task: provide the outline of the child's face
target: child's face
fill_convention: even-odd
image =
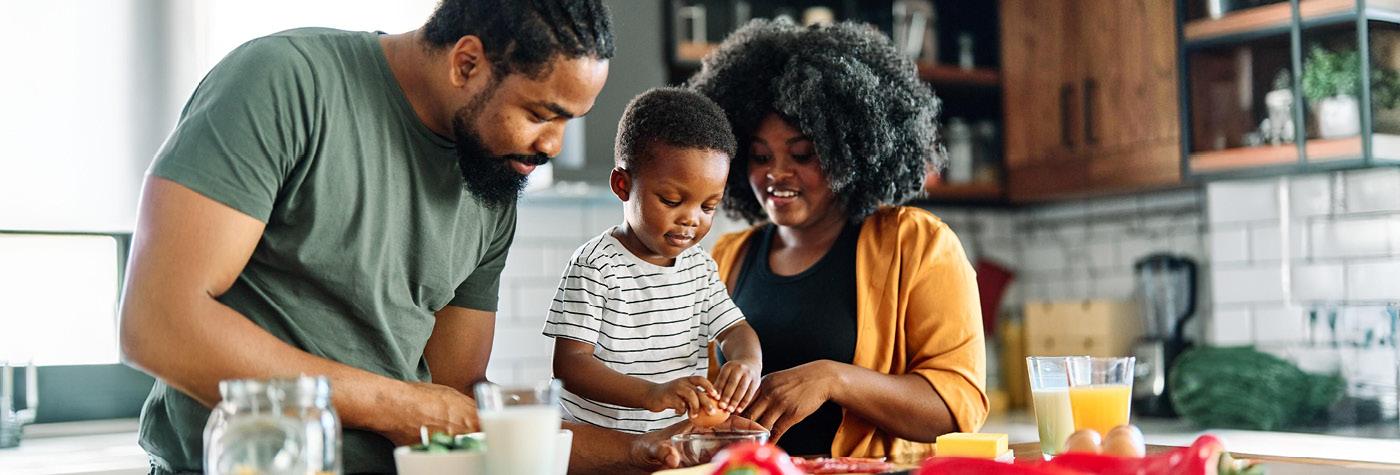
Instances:
[[[670,265],[672,260],[683,251],[699,242],[710,230],[712,219],[722,198],[729,169],[729,157],[723,152],[703,149],[675,147],[659,142],[648,147],[649,159],[638,172],[614,171],[613,190],[624,202],[624,216],[630,232],[644,249],[633,249],[644,252],[639,257],[659,265]]]

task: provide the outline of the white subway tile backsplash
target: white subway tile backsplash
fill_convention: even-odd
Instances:
[[[508,385],[518,384],[515,378],[514,361],[503,358],[498,358],[493,354],[489,361],[486,373],[487,379],[497,384]]]
[[[542,325],[552,303],[554,296],[558,289],[559,277],[516,278],[513,288],[514,292],[512,307],[515,313],[512,318],[535,321]]]
[[[1346,212],[1400,211],[1400,169],[1392,168],[1377,168],[1373,169],[1350,171],[1345,173],[1345,184]]]
[[[586,209],[580,204],[551,203],[522,203],[518,208],[516,239],[540,239],[585,242],[592,233],[585,234],[580,214]]]
[[[1088,268],[1097,269],[1116,270],[1121,268],[1118,256],[1118,247],[1116,242],[1106,241],[1086,243],[1079,251],[1085,260],[1084,263]]]
[[[507,254],[506,264],[502,274],[503,279],[514,277],[536,277],[540,276],[545,267],[546,260],[552,257],[549,252],[549,247],[541,245],[527,243],[522,240],[513,243]]]
[[[1177,254],[1190,257],[1199,262],[1203,261],[1206,257],[1204,250],[1205,244],[1205,240],[1202,234],[1197,232],[1179,233],[1171,238],[1171,250]]]
[[[1088,239],[1092,241],[1117,241],[1121,239],[1128,233],[1129,227],[1129,223],[1118,221],[1100,221],[1089,224],[1088,233]]]
[[[1392,228],[1391,218],[1362,218],[1364,219],[1326,220],[1316,220],[1311,224],[1310,239],[1312,257],[1322,259],[1335,258],[1383,256],[1389,254]]]
[[[1206,339],[1209,344],[1215,346],[1234,346],[1251,344],[1254,340],[1252,314],[1248,307],[1232,306],[1216,306],[1212,312],[1206,330]]]
[[[1346,265],[1347,299],[1351,300],[1370,301],[1393,301],[1400,300],[1400,260],[1388,259],[1389,260],[1351,262]]]
[[[1271,178],[1264,180],[1213,182],[1207,185],[1208,204],[1207,210],[1210,223],[1246,222],[1277,219],[1278,215],[1277,182]]]
[[[1259,265],[1244,267],[1213,266],[1212,279],[1212,294],[1217,304],[1269,302],[1281,302],[1284,297],[1282,286],[1282,268],[1276,265]]]
[[[1101,276],[1097,276],[1091,281],[1091,285],[1094,287],[1088,296],[1091,298],[1118,299],[1126,300],[1134,297],[1136,281],[1132,273],[1125,271],[1124,272]]]
[[[1232,224],[1216,226],[1209,234],[1209,239],[1211,243],[1210,259],[1215,263],[1228,264],[1249,262],[1250,256],[1250,239],[1249,228],[1245,225]]]
[[[1165,244],[1158,242],[1151,238],[1141,235],[1130,235],[1119,242],[1119,251],[1120,265],[1127,268],[1131,268],[1142,257],[1165,250],[1169,247],[1169,243]]]
[[[1291,282],[1294,301],[1340,301],[1346,298],[1345,275],[1345,267],[1339,263],[1311,263],[1309,264],[1295,264],[1292,269]]]
[[[1296,306],[1280,305],[1265,305],[1256,307],[1252,311],[1254,327],[1254,342],[1259,343],[1302,343],[1305,339],[1305,320],[1302,308]]]
[[[1250,226],[1250,237],[1251,261],[1257,263],[1281,261],[1284,257],[1282,251],[1282,239],[1279,226],[1275,224],[1258,224]]]
[[[600,200],[596,202],[590,202],[590,206],[587,206],[583,213],[582,227],[586,230],[590,237],[599,234],[613,226],[623,223],[623,202],[616,200]],[[727,223],[731,220],[723,217],[724,212],[719,212],[714,221]]]
[[[1065,248],[1057,242],[1049,241],[1030,243],[1021,251],[1024,258],[1024,269],[1032,271],[1046,271],[1067,269],[1070,265]]]
[[[517,361],[515,365],[515,376],[517,380],[516,384],[521,385],[532,385],[553,378],[552,359],[529,358]]]
[[[1300,217],[1326,215],[1331,211],[1331,173],[1294,176],[1289,178],[1290,185],[1290,207],[1293,216]]]
[[[1010,213],[991,211],[974,211],[971,217],[973,222],[976,224],[979,238],[996,239],[1010,239],[1014,238],[1015,228],[1015,222]],[[963,231],[955,229],[961,236]]]
[[[989,239],[979,242],[976,247],[981,253],[981,257],[1000,263],[1008,267],[1017,267],[1021,261],[1019,257],[1017,244],[1011,239],[1000,238],[998,239]]]
[[[541,334],[544,319],[540,319],[540,325],[535,326],[517,325],[497,325],[492,350],[492,360],[498,357],[507,359],[536,358],[550,359],[552,355],[554,340]]]

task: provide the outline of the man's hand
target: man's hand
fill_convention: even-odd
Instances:
[[[688,421],[678,423],[664,429],[644,434],[635,438],[629,451],[629,459],[632,466],[650,471],[679,467],[683,461],[680,451],[670,441],[672,436],[679,434],[702,432],[745,430],[765,430],[759,424],[739,416],[731,416],[729,419],[712,428],[698,428]]]
[[[652,384],[646,395],[644,409],[653,412],[661,412],[667,409],[673,409],[679,414],[710,414],[718,409],[716,403],[720,395],[713,385],[705,378],[701,376],[690,376],[663,383]]]
[[[725,363],[721,368],[714,386],[720,390],[720,396],[717,401],[720,408],[731,413],[741,412],[747,408],[757,394],[760,384],[760,374],[761,362],[734,360]]]
[[[420,427],[425,427],[431,432],[444,432],[451,435],[471,433],[479,430],[479,422],[474,399],[453,388],[437,384],[417,382],[407,382],[395,401],[384,406],[384,422],[386,426],[379,432],[399,446],[418,443],[420,439]]]

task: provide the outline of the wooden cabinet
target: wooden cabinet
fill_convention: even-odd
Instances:
[[[1173,186],[1181,182],[1175,3],[1171,0],[1001,0],[1001,14],[1006,151],[1009,197],[1018,202],[1143,190]]]

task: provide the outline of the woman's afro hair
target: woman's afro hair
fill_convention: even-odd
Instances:
[[[784,19],[774,20],[753,20],[731,35],[703,61],[702,69],[687,85],[710,98],[726,112],[739,145],[737,159],[732,161],[724,204],[730,215],[753,223],[767,219],[747,181],[748,145],[761,119],[775,112],[813,140],[821,168],[851,221],[860,221],[882,205],[901,203],[921,193],[927,167],[941,167],[943,159],[936,119],[941,105],[928,86],[918,78],[913,63],[897,52],[888,38],[870,25],[850,22],[804,28]]]

